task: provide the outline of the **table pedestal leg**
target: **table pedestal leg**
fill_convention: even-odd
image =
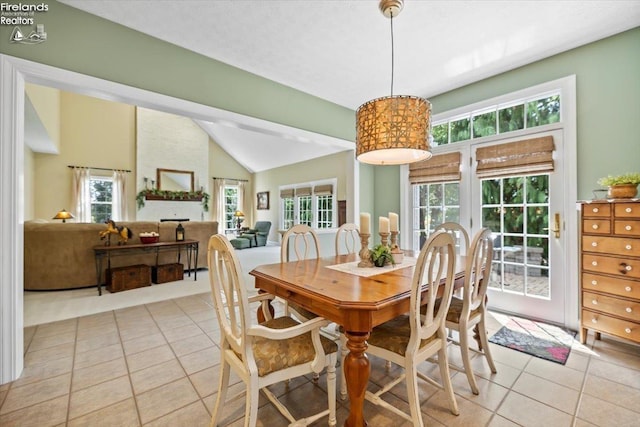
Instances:
[[[350,351],[345,360],[343,369],[344,369],[347,386],[347,390],[350,401],[350,413],[348,418],[345,422],[345,427],[363,427],[367,425],[363,413],[364,398],[370,374],[370,363],[365,352],[368,347],[366,341],[369,337],[369,333],[365,333],[351,332],[347,331],[345,335],[347,339],[347,347]]]

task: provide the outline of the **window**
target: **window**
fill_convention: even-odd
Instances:
[[[494,106],[484,110],[469,112],[432,125],[432,133],[434,146],[439,146],[525,129],[560,122],[561,99],[558,93],[553,92],[546,95],[539,95],[520,101]]]
[[[225,201],[225,229],[235,229],[237,225],[237,219],[234,215],[238,208],[238,186],[234,185],[227,185],[224,187]]]
[[[112,194],[113,182],[111,178],[101,177],[90,177],[90,184],[91,206],[91,222],[96,223],[103,223],[108,219],[112,217]]]
[[[420,250],[436,226],[444,222],[460,222],[460,207],[459,182],[450,182],[448,183],[422,184],[416,184],[412,186],[413,196],[414,221],[413,228],[413,248]]]
[[[336,209],[335,193],[336,179],[328,181],[302,183],[290,186],[280,188],[280,211],[281,213],[280,222],[283,229],[287,229],[296,224],[303,224],[308,225],[313,228],[322,229],[333,228],[337,227],[336,220],[337,216]]]

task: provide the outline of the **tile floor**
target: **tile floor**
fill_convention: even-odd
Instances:
[[[205,293],[129,307],[25,328],[25,370],[18,380],[0,386],[0,426],[207,426],[215,400],[220,356],[218,348],[219,330],[209,294]],[[615,341],[605,336],[598,342],[590,336],[587,347],[576,342],[566,367],[491,344],[499,373],[492,375],[481,356],[473,360],[479,378],[480,395],[472,396],[464,374],[453,371],[453,383],[461,413],[458,417],[449,414],[443,393],[424,383],[419,386],[424,423],[435,426],[637,426],[640,418],[640,347]],[[324,376],[317,385],[305,377],[274,386],[273,390],[296,416],[312,413],[326,402]],[[409,426],[407,422],[387,411],[366,403],[365,409],[370,427]],[[259,427],[286,426],[285,420],[264,397],[259,412]],[[243,398],[225,406],[223,426],[243,426]],[[386,372],[382,360],[372,358],[371,390],[398,373],[399,367]],[[401,383],[388,398],[406,410],[406,393]],[[348,402],[338,401],[338,425],[342,426],[348,414]],[[490,334],[498,330],[505,317],[492,312]],[[243,388],[237,377],[232,377],[232,395]],[[453,362],[459,362],[459,350],[452,346],[450,353]],[[425,362],[423,369],[431,373],[436,368]],[[313,425],[326,425],[325,418]]]

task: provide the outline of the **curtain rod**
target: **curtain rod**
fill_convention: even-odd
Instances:
[[[129,173],[131,173],[131,170],[118,169],[108,168],[94,167],[80,166],[68,165],[68,168],[74,169],[78,168],[91,169],[98,170],[115,171],[119,171]]]
[[[249,180],[243,179],[232,178],[216,177],[212,177],[212,179],[219,179],[230,180],[244,182],[249,182]]]

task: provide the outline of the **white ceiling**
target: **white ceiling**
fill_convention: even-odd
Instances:
[[[390,94],[391,59],[390,22],[378,11],[378,0],[208,0],[155,1],[147,0],[59,0],[66,4],[313,95],[352,109],[371,99]],[[403,12],[393,20],[395,56],[394,93],[430,97],[635,27],[640,26],[640,0],[579,0],[495,1],[473,0],[462,1],[407,0]],[[269,169],[283,152],[283,148],[255,153],[255,143],[243,143],[242,138],[262,138],[259,132],[245,135],[237,133],[242,130],[217,129],[212,125],[221,146],[228,151],[232,145],[244,145],[254,154],[242,155],[238,146],[234,156],[244,156],[244,165],[253,171]],[[273,143],[271,134],[262,144]]]

